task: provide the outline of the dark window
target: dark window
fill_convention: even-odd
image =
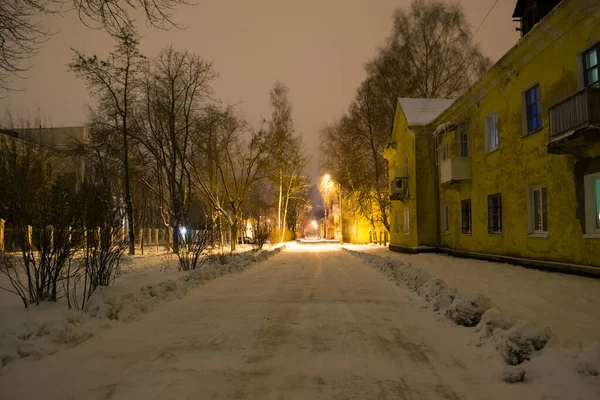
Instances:
[[[600,87],[599,74],[598,55],[600,48],[600,43],[587,51],[583,55],[585,87]]]
[[[535,86],[525,92],[526,100],[527,124],[527,132],[529,133],[533,132],[542,128],[541,112],[540,91],[540,87],[536,84]]]
[[[463,234],[470,234],[472,230],[472,226],[471,203],[471,199],[461,200],[461,211],[462,221],[461,228]]]
[[[469,155],[469,150],[468,131],[466,130],[460,132],[459,137],[459,145],[460,152],[459,156],[462,157],[468,157]]]
[[[491,234],[502,234],[502,195],[500,194],[488,195],[488,232]]]

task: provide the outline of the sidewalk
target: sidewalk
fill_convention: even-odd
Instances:
[[[435,277],[444,280],[449,287],[454,287],[461,291],[479,292],[489,297],[496,306],[502,310],[511,313],[516,317],[534,322],[541,326],[548,326],[556,335],[559,343],[568,347],[589,344],[595,340],[600,342],[600,280],[596,279],[536,270],[507,264],[459,258],[438,254],[421,254],[411,255],[391,251],[386,247],[374,245],[345,245],[348,249],[366,252],[410,264],[428,272]]]

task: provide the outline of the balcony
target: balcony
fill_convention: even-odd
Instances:
[[[391,188],[390,200],[397,200],[402,201],[407,200],[409,196],[408,189],[408,177],[397,177],[391,181]]]
[[[440,183],[443,185],[465,180],[471,179],[471,170],[470,157],[453,157],[441,161],[440,166]]]
[[[584,88],[549,108],[550,134],[548,148],[548,153],[559,154],[563,154],[576,152],[580,148],[588,145],[594,142],[600,142],[600,89],[596,88]]]

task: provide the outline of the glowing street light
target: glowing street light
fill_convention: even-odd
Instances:
[[[316,230],[318,226],[318,224],[316,220],[313,220],[312,223],[313,228]]]

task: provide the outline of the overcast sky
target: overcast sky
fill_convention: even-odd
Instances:
[[[206,59],[214,61],[214,66],[220,77],[214,84],[216,95],[226,103],[238,104],[241,112],[252,123],[257,123],[261,116],[270,116],[268,93],[276,79],[290,87],[296,131],[303,135],[307,152],[314,158],[307,172],[314,180],[318,175],[318,129],[346,110],[360,81],[365,77],[363,65],[375,55],[377,47],[383,44],[391,29],[391,16],[395,8],[408,8],[411,0],[197,0],[197,5],[179,8],[173,18],[184,30],[157,31],[142,29],[141,53],[151,57],[168,44],[197,53]],[[32,60],[31,78],[15,83],[22,91],[11,93],[0,101],[0,111],[9,107],[13,114],[32,120],[40,113],[45,126],[69,126],[85,124],[86,106],[90,104],[90,98],[83,83],[67,70],[66,64],[71,60],[73,48],[105,57],[113,45],[107,34],[84,27],[73,12],[63,16],[47,17],[48,26],[57,32]],[[499,0],[473,41],[479,43],[484,53],[495,61],[515,44],[519,37],[511,18],[516,0]],[[473,31],[482,21],[496,0],[461,0]],[[454,6],[458,0],[448,0]]]

